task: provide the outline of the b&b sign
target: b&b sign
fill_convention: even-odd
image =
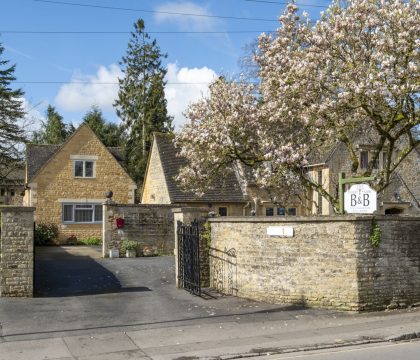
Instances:
[[[371,214],[377,210],[377,192],[365,184],[356,184],[351,186],[349,190],[345,192],[344,197],[344,209],[347,213],[364,214]]]

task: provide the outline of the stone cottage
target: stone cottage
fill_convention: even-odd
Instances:
[[[134,193],[136,185],[124,168],[122,154],[119,148],[109,148],[105,146],[88,126],[83,123],[63,145],[40,145],[28,144],[26,154],[26,189],[24,199],[24,205],[36,207],[35,218],[36,223],[52,223],[57,225],[59,230],[59,243],[65,243],[69,237],[75,236],[79,239],[90,237],[101,237],[102,231],[102,204],[105,199],[105,193],[109,190],[113,191],[113,201],[123,204],[134,203]]]
[[[182,191],[176,182],[175,177],[178,173],[180,168],[185,164],[185,159],[178,156],[178,150],[173,144],[174,135],[170,134],[154,133],[152,146],[149,154],[141,200],[141,204],[168,204],[206,208],[210,212],[212,211],[221,216],[241,216],[250,211],[248,201],[242,192],[241,187],[234,172],[230,172],[214,186],[212,190],[207,191],[203,196],[198,196],[191,192],[186,192]]]
[[[25,169],[20,167],[13,169],[0,169],[0,205],[22,205],[23,199],[23,195],[25,184]]]
[[[420,214],[420,146],[416,147],[410,153],[399,165],[396,170],[391,176],[390,185],[378,194],[378,214]],[[324,187],[329,193],[334,195],[338,193],[338,177],[340,172],[345,173],[347,177],[351,177],[351,165],[349,153],[345,145],[340,142],[331,147],[330,150],[320,154],[314,154],[311,165],[309,167],[308,175]],[[358,140],[357,148],[361,170],[366,169],[373,156],[374,148],[368,134],[361,134]],[[321,215],[333,215],[332,205],[318,193],[314,191],[309,194],[310,203],[308,205],[309,213]],[[387,156],[387,151],[383,150],[374,166],[373,175],[385,167]]]

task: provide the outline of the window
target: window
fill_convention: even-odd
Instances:
[[[62,219],[63,223],[98,223],[102,222],[102,205],[98,204],[62,204]]]
[[[360,168],[363,169],[367,169],[368,165],[368,151],[361,151],[360,154]]]
[[[295,208],[288,208],[288,215],[291,216],[296,216],[297,214],[297,209]]]
[[[95,177],[95,162],[91,160],[75,160],[74,163],[74,176],[76,177],[87,178],[91,178]]]
[[[5,189],[1,189],[0,192],[0,196],[5,196]]]
[[[387,160],[388,154],[387,152],[383,152],[382,155],[382,169],[385,169],[387,166]]]
[[[266,208],[266,216],[274,216],[274,208],[270,207]]]
[[[277,207],[277,215],[280,216],[285,216],[286,211],[284,210],[287,210],[283,207],[279,207],[278,209]]]
[[[12,189],[10,191],[10,196],[13,196],[11,197],[15,196],[15,191],[16,190]]]
[[[227,216],[228,214],[227,207],[219,207],[218,210],[219,215],[222,216]]]
[[[373,169],[379,169],[379,154],[378,156],[374,162],[373,165]],[[372,156],[373,158],[373,153]]]

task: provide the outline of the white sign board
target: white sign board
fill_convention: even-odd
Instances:
[[[288,237],[293,237],[294,233],[293,231],[293,227],[289,226],[269,226],[267,229],[267,235],[271,236]]]
[[[356,184],[351,186],[349,190],[345,192],[344,197],[344,209],[347,213],[352,214],[371,214],[377,210],[377,193],[371,188],[366,184]]]

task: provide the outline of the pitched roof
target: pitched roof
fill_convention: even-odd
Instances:
[[[28,183],[40,169],[53,155],[62,145],[47,145],[27,144],[26,155],[27,167]]]
[[[53,156],[57,151],[63,147],[64,144],[55,145],[49,144],[46,145],[30,144],[27,145],[26,154],[27,168],[28,178],[28,182],[35,177],[38,172]],[[125,160],[121,148],[115,147],[107,147],[108,151],[110,152],[120,165],[124,168],[124,164]]]
[[[25,181],[25,168],[20,166],[12,169],[8,169],[1,167],[0,168],[0,184],[13,185],[24,185]]]
[[[192,192],[185,192],[181,190],[174,179],[181,167],[186,166],[186,159],[178,156],[179,150],[175,147],[173,142],[174,136],[169,134],[155,133],[154,137],[160,157],[166,182],[168,187],[169,196],[172,203],[201,202],[246,202],[238,181],[233,171],[226,173],[225,177],[213,186],[214,190],[209,190],[202,196],[198,196]]]

